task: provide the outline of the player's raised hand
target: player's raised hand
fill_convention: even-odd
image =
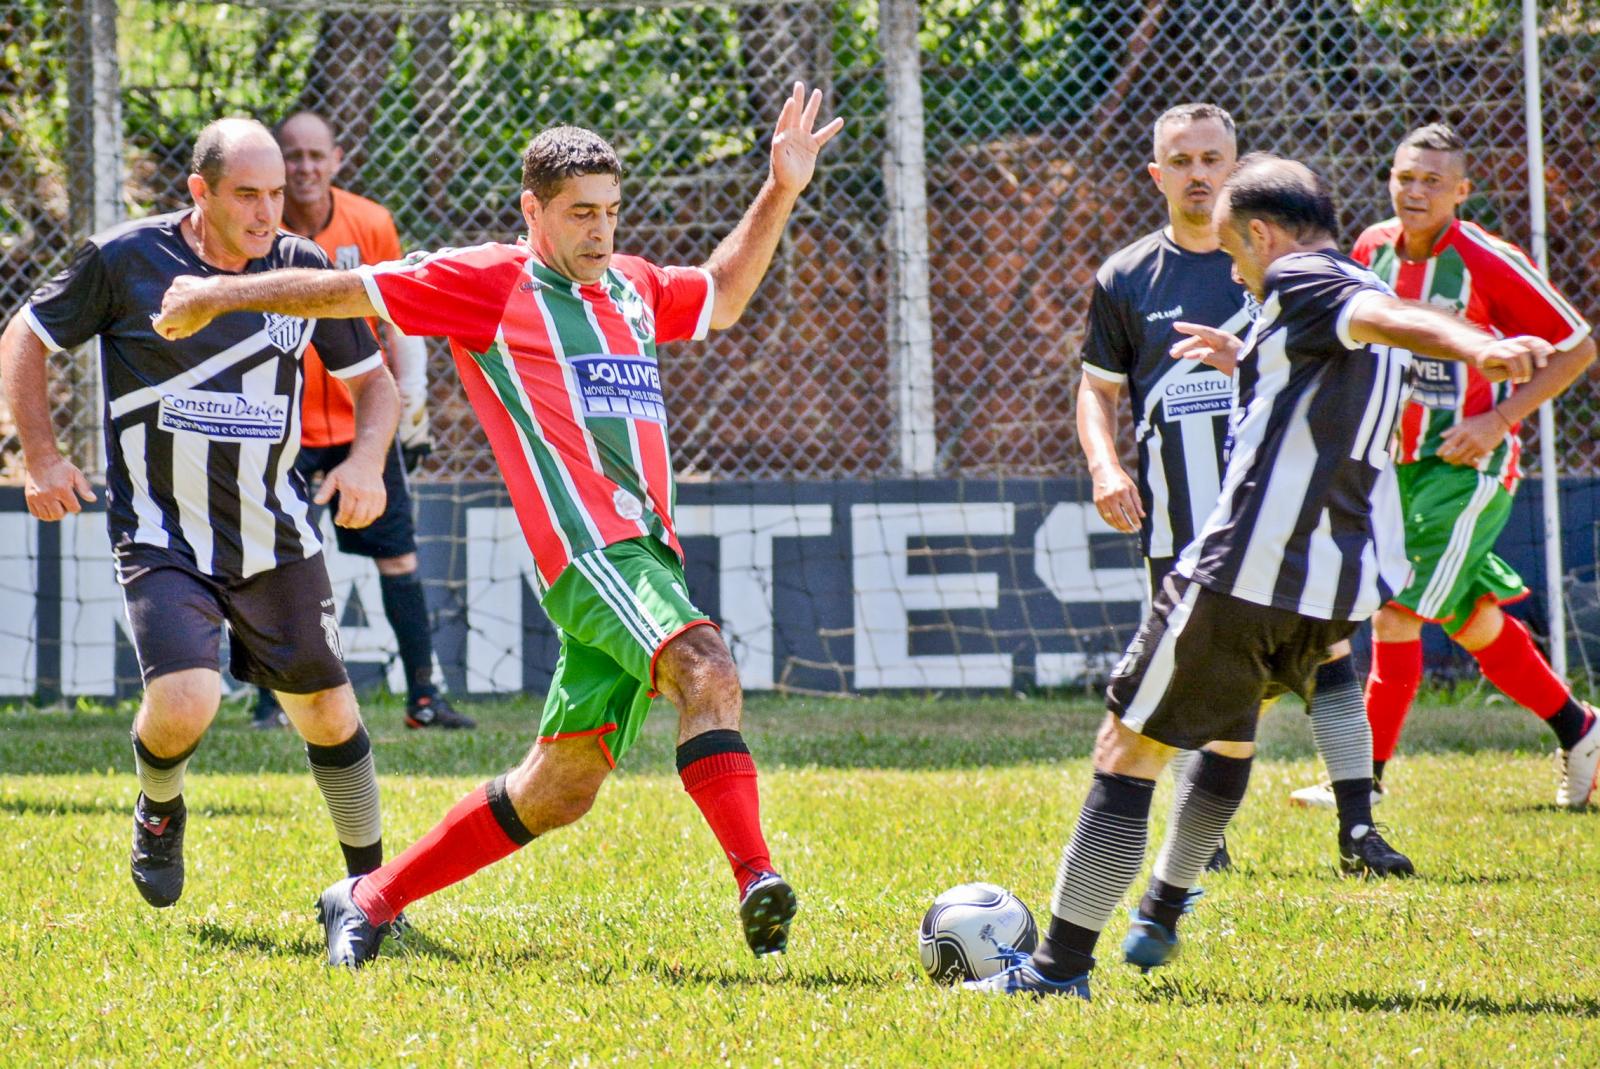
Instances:
[[[29,512],[42,521],[59,521],[68,513],[81,512],[80,498],[85,502],[94,502],[96,497],[87,479],[79,468],[58,454],[35,465],[28,465],[24,486],[25,499]]]
[[[193,335],[210,323],[218,313],[210,297],[210,280],[199,276],[180,276],[175,278],[164,295],[160,313],[152,322],[156,332],[170,341]]]
[[[1530,336],[1517,336],[1489,341],[1478,352],[1475,363],[1480,372],[1491,382],[1509,381],[1515,384],[1525,383],[1531,378],[1533,371],[1545,367],[1555,348],[1544,339]]]
[[[807,187],[813,176],[818,153],[844,126],[844,118],[836,117],[819,129],[814,129],[822,103],[822,91],[813,88],[808,99],[804,83],[797,81],[778,118],[771,146],[771,172],[774,182],[783,189],[797,194]]]
[[[383,483],[381,466],[377,467],[357,460],[348,459],[327,473],[313,500],[316,505],[326,505],[336,493],[339,497],[339,505],[333,521],[338,525],[347,528],[362,528],[368,526],[382,514],[386,506],[386,490]]]
[[[1196,323],[1180,321],[1174,324],[1174,330],[1189,336],[1171,347],[1170,356],[1175,359],[1197,360],[1232,376],[1244,343],[1238,337],[1226,331]]]

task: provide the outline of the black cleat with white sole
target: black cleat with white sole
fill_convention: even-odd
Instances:
[[[778,873],[766,872],[750,884],[741,901],[739,909],[741,925],[749,947],[757,957],[786,951],[789,927],[798,907],[797,897],[788,883]]]
[[[1410,859],[1398,851],[1385,840],[1377,826],[1361,824],[1353,827],[1348,835],[1340,833],[1340,864],[1342,872],[1347,875],[1406,878],[1415,876],[1415,869]]]
[[[136,803],[131,858],[131,875],[137,890],[150,905],[159,908],[169,907],[178,901],[183,891],[185,876],[183,853],[183,843],[186,820],[186,808],[180,798],[177,810],[166,814],[150,813],[147,808],[147,800],[141,792]]]

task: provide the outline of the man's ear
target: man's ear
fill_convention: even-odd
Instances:
[[[536,227],[538,217],[541,207],[539,200],[531,190],[524,189],[520,194],[519,201],[521,212],[525,222],[530,231]]]
[[[187,189],[197,207],[209,193],[209,188],[205,180],[201,175],[191,173],[187,178]]]
[[[1160,165],[1153,161],[1147,163],[1147,173],[1158,189],[1162,189],[1162,173]]]
[[[337,176],[341,169],[344,161],[344,154],[342,148],[336,145],[333,149],[331,157],[331,161],[330,178]]]
[[[1247,224],[1247,228],[1251,246],[1255,249],[1261,249],[1267,247],[1273,237],[1271,228],[1265,221],[1259,218],[1250,218]]]

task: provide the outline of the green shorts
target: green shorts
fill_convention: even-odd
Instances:
[[[1396,467],[1404,517],[1406,550],[1415,570],[1411,582],[1392,602],[1426,621],[1442,623],[1453,633],[1466,626],[1479,602],[1488,597],[1499,605],[1528,595],[1528,589],[1516,571],[1492,550],[1509,517],[1514,498],[1497,479],[1473,469],[1430,458]]]
[[[653,675],[655,657],[666,644],[686,629],[711,622],[689,598],[681,562],[670,548],[653,538],[639,537],[578,556],[547,591],[541,604],[559,632],[560,653],[541,720],[539,734],[540,742],[593,735],[613,768],[633,743],[646,718],[655,691]]]

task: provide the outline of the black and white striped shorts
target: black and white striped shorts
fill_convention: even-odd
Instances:
[[[1193,749],[1213,741],[1253,742],[1261,701],[1286,691],[1297,693],[1309,703],[1315,669],[1327,656],[1329,646],[1348,637],[1358,625],[1353,621],[1316,619],[1282,609],[1258,605],[1212,591],[1172,573],[1165,578],[1148,617],[1114,670],[1107,691],[1108,708],[1130,729],[1152,739],[1182,749]]]

